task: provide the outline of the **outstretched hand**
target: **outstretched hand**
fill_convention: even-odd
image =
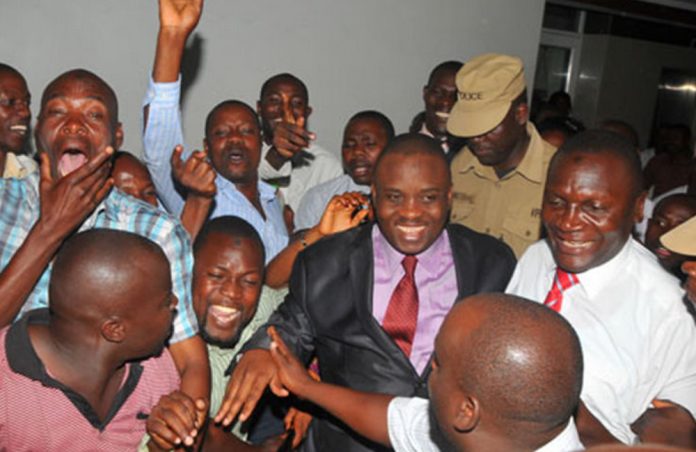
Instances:
[[[113,186],[113,180],[109,177],[113,148],[109,146],[92,158],[78,169],[55,180],[51,170],[50,159],[46,153],[40,154],[40,182],[39,186],[40,198],[40,221],[50,230],[55,232],[62,237],[66,237],[82,223],[105,197]]]
[[[181,158],[183,151],[183,147],[179,145],[174,148],[171,158],[171,166],[173,175],[176,181],[182,185],[188,193],[205,198],[213,198],[217,191],[215,183],[216,173],[212,166],[208,161],[206,152],[202,151],[194,151],[184,163]]]
[[[331,199],[324,212],[318,226],[320,234],[324,236],[337,233],[354,227],[360,224],[366,218],[372,218],[372,209],[368,197],[362,193],[354,192],[347,192],[340,195],[336,195]]]
[[[187,35],[195,28],[201,16],[203,5],[203,0],[159,0],[159,18],[161,28],[174,29],[185,32]]]

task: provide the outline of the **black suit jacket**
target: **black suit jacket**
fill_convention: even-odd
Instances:
[[[268,325],[274,325],[293,352],[306,363],[314,353],[318,357],[322,381],[352,388],[356,390],[406,396],[427,397],[427,377],[430,371],[430,364],[420,376],[408,359],[372,315],[373,252],[370,225],[365,225],[327,238],[308,248],[297,257],[291,278],[289,295],[269,320]],[[447,226],[457,277],[458,299],[475,293],[504,291],[515,267],[515,258],[508,246],[490,236],[477,233],[461,225],[452,224]],[[305,449],[321,451],[357,451],[380,450],[378,446],[365,440],[339,424],[336,420],[327,416],[314,421]],[[245,349],[270,347],[266,329],[262,328],[246,345]]]

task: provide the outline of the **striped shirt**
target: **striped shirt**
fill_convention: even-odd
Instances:
[[[143,105],[149,107],[147,123],[143,136],[144,160],[151,174],[160,199],[169,212],[178,215],[183,210],[184,200],[175,188],[172,178],[170,160],[171,153],[176,146],[184,143],[179,105],[180,95],[180,81],[169,83],[155,83],[151,78]],[[265,220],[249,200],[229,181],[218,174],[216,180],[217,192],[211,218],[226,215],[231,215],[239,217],[250,223],[260,235],[264,244],[267,263],[287,245],[288,235],[283,218],[281,207],[273,187],[260,180],[258,184],[260,203],[265,213]],[[184,154],[185,159],[191,154],[188,149]]]
[[[31,324],[46,324],[48,320],[48,309],[30,312],[23,320],[0,331],[0,450],[17,452],[30,451],[134,451],[145,433],[147,416],[161,397],[177,389],[180,383],[179,376],[170,353],[165,349],[160,356],[126,364],[123,380],[106,417],[101,419],[85,398],[51,376],[51,369],[47,369],[39,358],[29,337],[27,326]]]
[[[243,330],[237,343],[233,348],[223,348],[207,343],[208,354],[211,372],[211,388],[209,412],[211,419],[215,416],[222,404],[230,375],[226,373],[232,361],[241,349],[257,330],[265,324],[270,316],[283,301],[288,292],[288,289],[273,289],[267,286],[263,286],[262,292],[258,303],[256,312],[254,316]],[[247,432],[244,424],[235,421],[231,428],[231,432],[242,440],[246,440]],[[138,448],[139,452],[145,452],[149,451],[147,444],[150,439],[149,435],[145,435]]]
[[[80,231],[96,228],[116,229],[137,234],[149,239],[156,243],[162,248],[170,263],[174,295],[178,297],[178,302],[171,343],[178,342],[193,336],[197,333],[197,324],[191,301],[191,280],[193,260],[190,241],[187,234],[177,219],[148,204],[124,194],[116,189],[112,189],[110,193],[80,227]],[[39,183],[39,172],[33,172],[23,179],[0,179],[0,254],[0,268],[4,270],[35,224],[40,214]],[[48,306],[48,287],[52,266],[51,262],[44,271],[15,319],[16,320],[29,310]]]

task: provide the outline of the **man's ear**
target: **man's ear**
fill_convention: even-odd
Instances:
[[[524,125],[528,122],[529,114],[529,108],[527,102],[520,102],[515,108],[515,118],[516,122],[520,125]]]
[[[261,107],[262,105],[261,100],[258,100],[256,104],[256,111],[260,118],[261,114]]]
[[[114,152],[119,151],[123,143],[124,138],[124,134],[123,130],[122,123],[118,122],[116,125],[116,127],[114,135]]]
[[[107,341],[115,343],[121,343],[125,338],[126,332],[126,328],[122,321],[122,319],[117,316],[112,316],[103,322],[101,326],[101,334]]]
[[[480,403],[476,397],[464,395],[458,407],[453,420],[453,426],[455,430],[461,433],[468,433],[473,431],[478,425],[480,418]]]
[[[644,214],[644,206],[647,196],[647,191],[642,191],[635,203],[633,215],[634,223],[639,223],[643,220]]]
[[[447,198],[447,202],[448,210],[451,210],[452,205],[453,193],[453,187],[451,183],[448,189],[446,194]]]
[[[311,114],[313,111],[312,107],[311,106],[307,106],[305,109],[305,118],[308,118]]]
[[[428,92],[428,87],[426,84],[422,89],[422,98],[424,102],[425,102]]]

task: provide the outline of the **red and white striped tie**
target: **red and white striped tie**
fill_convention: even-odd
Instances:
[[[563,299],[563,292],[580,282],[578,278],[574,273],[569,273],[557,267],[556,273],[552,287],[544,301],[545,305],[557,312],[560,312]]]

